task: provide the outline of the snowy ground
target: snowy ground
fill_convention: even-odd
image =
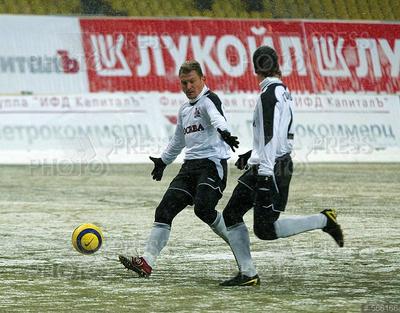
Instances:
[[[336,207],[345,233],[345,247],[340,249],[327,234],[317,231],[271,242],[263,242],[253,236],[251,212],[246,217],[251,236],[253,256],[261,278],[261,287],[223,288],[217,284],[235,274],[236,265],[228,247],[204,224],[196,218],[191,208],[187,208],[175,220],[168,246],[163,252],[150,279],[141,279],[123,269],[117,261],[117,254],[141,252],[153,220],[154,209],[178,167],[172,166],[168,168],[162,182],[153,182],[149,175],[150,165],[118,165],[95,168],[80,166],[72,167],[0,166],[0,312],[281,312],[361,312],[364,305],[390,305],[400,313],[400,164],[297,164],[286,215],[312,214],[325,208]],[[102,227],[105,238],[104,246],[94,256],[81,255],[73,250],[70,239],[73,228],[84,222],[94,223]],[[239,172],[231,168],[227,190],[218,207],[221,211],[234,186]]]

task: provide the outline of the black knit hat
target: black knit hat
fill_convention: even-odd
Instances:
[[[278,57],[275,50],[268,46],[261,46],[257,48],[253,55],[253,61],[254,69],[257,74],[261,74],[267,77],[269,76],[280,75],[281,73],[279,68]]]

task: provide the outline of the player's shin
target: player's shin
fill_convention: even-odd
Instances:
[[[223,216],[222,215],[220,212],[217,212],[217,215],[215,220],[210,226],[211,229],[227,243],[229,244],[229,241],[227,235],[227,231]]]
[[[250,242],[249,233],[247,227],[244,223],[240,223],[227,228],[229,229],[227,233],[230,245],[241,273],[247,276],[251,277],[256,276],[257,272],[251,257],[250,248]]]
[[[322,229],[326,224],[327,219],[324,215],[320,214],[315,214],[313,215],[297,217],[289,217],[280,219],[274,222],[275,231],[278,238],[282,238],[291,236],[308,231],[318,229]]]
[[[161,251],[166,245],[169,239],[170,233],[170,225],[162,223],[155,222],[151,230],[150,235],[147,241],[145,248],[144,254],[143,256],[147,263],[148,263],[153,269],[157,258],[160,255]]]

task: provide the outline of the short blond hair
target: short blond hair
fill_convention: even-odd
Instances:
[[[186,60],[181,66],[179,70],[179,75],[184,74],[188,74],[192,71],[194,71],[201,77],[203,77],[204,76],[200,65],[198,61],[194,60]]]

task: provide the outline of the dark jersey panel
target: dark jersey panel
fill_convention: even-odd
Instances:
[[[222,103],[218,96],[214,93],[212,91],[208,91],[206,94],[209,99],[213,102],[217,109],[220,113],[221,115],[225,117],[222,108]]]
[[[278,101],[275,95],[275,88],[278,86],[284,86],[281,84],[271,84],[261,95],[261,100],[263,113],[264,135],[264,142],[266,146],[271,140],[273,136],[273,132],[274,124],[273,126],[274,116],[275,106]]]

